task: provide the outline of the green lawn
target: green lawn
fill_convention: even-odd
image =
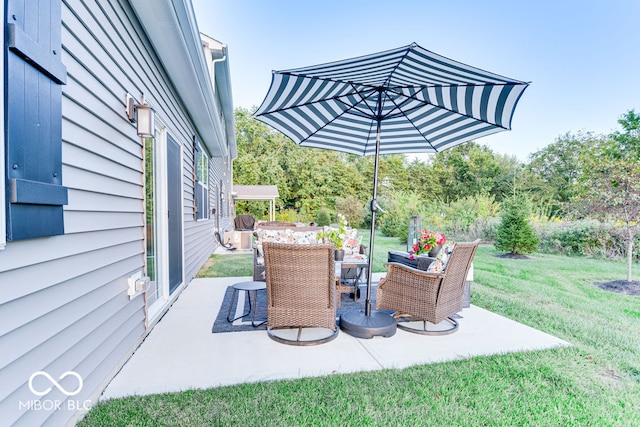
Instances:
[[[247,426],[341,426],[345,425],[368,426],[390,425],[401,426],[640,426],[640,297],[609,293],[594,287],[592,283],[625,278],[625,263],[535,253],[529,261],[498,258],[492,246],[482,245],[474,260],[475,280],[472,290],[472,303],[559,337],[574,344],[569,348],[482,357],[410,368],[241,385],[202,390],[112,400],[93,408],[80,425],[89,426],[190,426],[194,425]],[[243,275],[251,275],[251,257],[245,254],[224,257],[225,269],[235,262],[248,268]],[[376,239],[376,259],[380,249],[398,246],[393,239]],[[638,281],[640,266],[635,265],[634,279]],[[437,337],[419,338],[432,341],[437,345]],[[240,257],[247,257],[248,265]]]

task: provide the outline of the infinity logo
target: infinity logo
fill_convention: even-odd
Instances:
[[[73,371],[66,371],[58,378],[59,382],[68,376],[76,377],[78,381],[78,385],[77,389],[72,391],[68,391],[62,387],[59,383],[46,372],[44,371],[37,371],[30,376],[28,386],[32,393],[38,396],[43,396],[47,394],[51,391],[53,387],[50,387],[42,391],[38,391],[34,389],[33,384],[34,379],[39,376],[43,376],[47,378],[51,383],[55,387],[66,396],[73,396],[77,394],[82,390],[83,386],[83,381],[81,376],[77,372]]]

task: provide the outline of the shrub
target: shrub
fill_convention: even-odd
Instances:
[[[524,255],[534,252],[538,248],[539,239],[528,222],[529,212],[528,202],[521,196],[515,196],[509,199],[505,199],[502,204],[502,216],[494,244],[496,248],[501,251]]]
[[[500,219],[496,217],[490,217],[486,218],[478,217],[471,222],[471,224],[463,226],[460,222],[453,222],[455,221],[446,222],[443,226],[439,228],[445,235],[449,237],[451,241],[473,241],[477,239],[490,242],[494,241],[497,235],[498,227],[500,223]]]
[[[414,192],[406,192],[398,191],[381,201],[381,207],[385,210],[385,214],[380,217],[380,230],[384,235],[398,237],[401,242],[406,242],[408,237],[408,221],[411,216],[416,215],[423,216],[425,210],[421,196]]]
[[[624,257],[626,254],[625,239],[623,235],[624,230],[608,223],[602,223],[596,220],[584,220],[575,221],[537,222],[534,227],[540,239],[540,245],[539,250],[543,252],[596,257],[615,258]],[[640,259],[640,251],[638,247],[640,243],[640,236],[636,236],[633,258]]]
[[[307,222],[304,218],[296,209],[292,208],[281,209],[281,210],[277,212],[275,220],[279,221],[288,222]]]
[[[568,255],[595,255],[602,246],[604,236],[601,236],[602,228],[599,222],[594,220],[584,220],[575,222],[569,221],[564,221],[556,224],[548,223],[544,226],[538,225],[536,227],[537,232],[541,240],[540,249],[546,252],[555,253],[562,253]]]
[[[479,238],[483,240],[493,241],[497,233],[497,221],[496,216],[499,209],[499,204],[495,202],[494,196],[479,194],[462,198],[442,206],[441,210],[445,213],[437,229],[444,231],[448,236],[455,237],[459,241],[471,241]]]
[[[323,207],[321,208],[320,208],[316,217],[316,222],[318,226],[328,226],[331,222],[330,212],[329,212],[328,208],[324,207]]]
[[[355,228],[359,228],[362,224],[366,213],[365,208],[362,202],[353,196],[349,196],[345,198],[341,198],[336,200],[336,211],[342,213],[345,217],[351,227]]]
[[[445,215],[449,222],[455,222],[459,227],[466,228],[470,227],[476,220],[480,218],[485,219],[496,216],[499,210],[499,204],[495,202],[495,197],[492,195],[485,195],[480,194],[472,196],[468,196],[449,203],[444,209]]]

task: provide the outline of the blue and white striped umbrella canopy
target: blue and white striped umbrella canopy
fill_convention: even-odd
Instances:
[[[528,83],[491,73],[447,58],[429,51],[414,43],[408,46],[356,58],[308,67],[273,72],[271,87],[255,117],[285,134],[299,145],[333,150],[362,155],[376,155],[376,141],[380,124],[380,154],[420,152],[438,152],[467,141],[510,129],[514,110]]]

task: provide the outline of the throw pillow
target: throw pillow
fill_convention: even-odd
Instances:
[[[346,229],[346,236],[343,243],[343,247],[346,255],[358,254],[359,250],[361,237],[359,239],[357,235],[358,229]]]
[[[427,272],[438,273],[442,273],[443,271],[443,263],[441,260],[437,259],[437,260],[431,263],[427,269]]]
[[[438,253],[437,259],[441,261],[443,271],[445,269],[451,254],[454,248],[455,244],[456,243],[452,243],[450,244],[446,244],[442,249],[439,254]]]

